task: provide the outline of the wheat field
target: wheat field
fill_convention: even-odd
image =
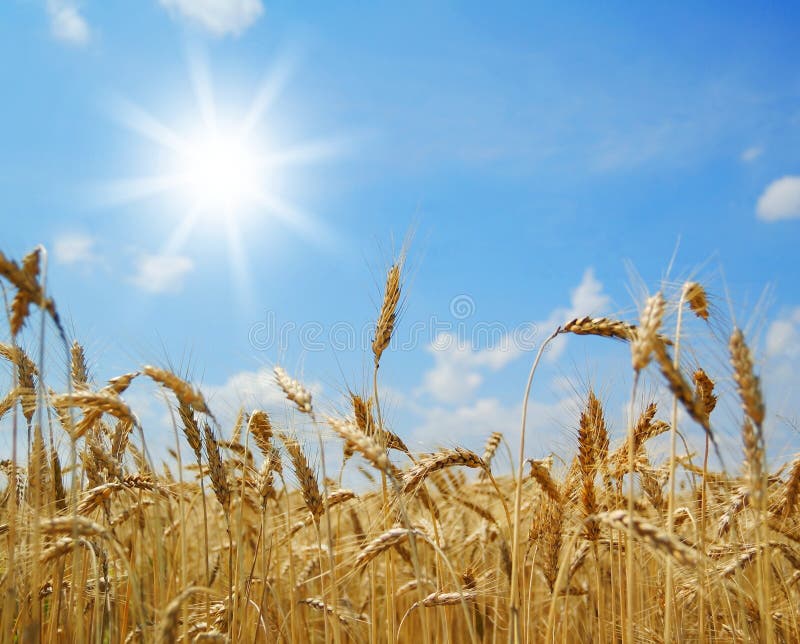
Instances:
[[[220,424],[197,386],[168,369],[142,364],[104,384],[91,381],[81,343],[66,338],[56,305],[44,288],[38,250],[17,262],[0,253],[8,330],[0,355],[13,386],[0,399],[0,417],[13,453],[3,454],[0,508],[0,629],[2,642],[674,642],[800,642],[800,456],[789,456],[769,470],[764,439],[765,405],[753,355],[740,328],[727,331],[726,372],[711,376],[701,367],[686,368],[683,326],[713,319],[705,287],[695,281],[658,291],[642,302],[639,319],[583,318],[564,320],[534,355],[523,410],[544,349],[558,335],[594,336],[586,343],[618,342],[630,347],[633,401],[653,395],[643,406],[632,402],[627,430],[612,438],[601,399],[589,389],[585,394],[571,453],[535,459],[525,450],[526,420],[523,414],[519,444],[488,428],[482,453],[456,446],[414,454],[383,420],[379,372],[390,368],[388,349],[397,323],[403,288],[403,259],[389,268],[369,358],[375,377],[334,404],[319,406],[303,383],[277,365],[272,385],[282,391],[297,420],[283,427],[264,410],[243,409],[233,427]],[[134,379],[150,380],[169,400],[177,440],[165,466],[155,462],[147,446],[152,429],[141,425],[125,394]],[[63,344],[70,358],[67,378],[43,377],[45,345]],[[738,462],[714,469],[721,431],[741,437]],[[735,427],[716,411],[719,378],[738,399]],[[688,452],[682,437],[690,430],[705,433],[705,448]],[[658,435],[670,448],[660,459],[647,448]],[[647,372],[661,389],[644,391],[639,378]],[[341,456],[339,470],[325,471],[333,453]],[[364,487],[342,487],[356,476]],[[63,391],[50,387],[65,378]]]

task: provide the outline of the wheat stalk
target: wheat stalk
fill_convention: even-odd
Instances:
[[[475,601],[478,595],[477,592],[466,590],[461,592],[443,592],[437,591],[426,596],[422,601],[420,605],[427,607],[446,606],[459,604],[465,601]]]
[[[393,477],[393,473],[390,462],[384,449],[370,436],[361,431],[356,423],[351,421],[332,418],[328,417],[327,421],[331,428],[356,451],[357,451],[378,470],[382,472],[391,478]]]
[[[214,492],[216,497],[226,514],[230,508],[231,491],[225,468],[223,464],[217,439],[209,423],[203,423],[204,439],[207,460],[209,467],[209,474]]]
[[[273,447],[271,441],[273,433],[271,422],[267,412],[260,410],[256,410],[252,412],[248,421],[248,431],[253,437],[260,451],[265,458],[270,458],[273,451]]]
[[[71,372],[72,384],[75,389],[81,389],[86,388],[88,379],[85,355],[84,350],[76,339],[71,346]]]

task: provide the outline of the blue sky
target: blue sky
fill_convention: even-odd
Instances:
[[[97,0],[10,0],[0,5],[0,205],[4,252],[18,258],[39,242],[50,249],[50,285],[75,337],[85,344],[98,381],[149,362],[174,364],[202,383],[224,417],[239,405],[276,404],[267,372],[278,361],[313,385],[321,405],[337,409],[343,388],[366,388],[371,362],[366,351],[331,347],[352,324],[354,334],[375,318],[384,270],[411,231],[405,308],[398,335],[425,328],[416,342],[387,354],[381,375],[391,423],[418,448],[458,442],[476,447],[497,428],[514,437],[531,347],[493,346],[474,330],[482,325],[511,332],[536,324],[540,338],[568,315],[609,313],[634,318],[643,292],[693,276],[714,295],[715,321],[689,336],[701,344],[707,332],[723,343],[733,319],[746,328],[758,353],[768,395],[773,453],[797,448],[794,364],[800,355],[800,264],[794,258],[800,237],[800,51],[795,32],[800,12],[793,3],[634,8],[622,3],[599,6],[465,3],[298,3],[255,0],[142,0],[133,8]],[[191,147],[202,134],[212,109],[221,128],[251,120],[246,145],[272,161],[256,178],[268,201],[247,202],[230,217],[172,187],[134,200],[143,178],[165,178],[181,163],[164,141],[175,136]],[[532,453],[570,445],[577,401],[590,383],[604,395],[619,437],[630,380],[626,348],[576,338],[561,341],[536,383]],[[728,394],[732,390],[722,344],[704,364]],[[132,389],[141,413],[155,429],[164,419],[159,403]],[[285,348],[263,340],[265,324],[294,325]],[[720,431],[736,442],[736,406],[732,400],[720,417]],[[447,329],[476,341],[446,350],[432,341]],[[198,220],[178,239],[175,233],[196,209]]]

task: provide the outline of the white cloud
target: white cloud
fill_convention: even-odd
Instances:
[[[779,358],[795,358],[800,357],[800,308],[799,306],[785,316],[773,321],[768,328],[766,338],[766,355],[768,359]]]
[[[89,25],[76,6],[66,0],[47,0],[46,8],[50,19],[51,32],[56,39],[72,45],[82,46],[89,42],[91,35]]]
[[[483,382],[482,368],[494,371],[501,369],[523,352],[507,334],[497,340],[496,344],[478,350],[468,341],[460,341],[455,335],[441,332],[426,350],[434,356],[435,366],[424,374],[422,386],[417,390],[417,394],[427,393],[439,402],[456,403],[469,399]]]
[[[603,284],[595,278],[594,269],[590,267],[585,270],[581,283],[571,292],[571,308],[567,317],[570,318],[586,315],[600,314],[608,305],[610,300],[608,295],[603,292]]]
[[[250,410],[258,408],[269,410],[282,404],[283,397],[276,385],[270,368],[265,367],[256,371],[242,371],[231,376],[221,385],[207,385],[202,387],[203,392],[211,408],[220,420],[229,419],[234,416],[241,407]]]
[[[189,20],[197,23],[215,35],[222,36],[227,34],[238,35],[252,25],[263,13],[264,9],[261,0],[159,0],[160,4],[173,13],[179,13]]]
[[[93,263],[99,259],[94,251],[95,241],[91,236],[77,233],[71,233],[65,234],[57,238],[54,243],[54,254],[55,260],[59,263],[69,265]]]
[[[400,407],[412,414],[411,430],[403,434],[412,450],[430,450],[445,446],[460,445],[479,452],[489,435],[496,431],[501,431],[514,450],[519,440],[521,417],[521,400],[506,403],[495,397],[481,397],[476,395],[485,378],[480,368],[498,369],[496,365],[504,362],[496,359],[497,352],[479,351],[464,346],[438,352],[431,349],[437,361],[436,366],[424,375],[422,385],[409,397],[393,397]],[[570,440],[568,428],[576,417],[576,410],[579,406],[574,388],[566,387],[560,380],[551,382],[551,389],[556,399],[545,403],[535,396],[529,401],[527,432],[527,454],[541,456],[558,447],[561,442]],[[509,351],[504,355],[515,357],[522,351]]]
[[[423,405],[414,406],[413,411],[419,419],[409,437],[409,446],[413,449],[429,450],[444,446],[461,445],[479,452],[489,435],[496,431],[502,432],[506,441],[515,449],[519,439],[521,424],[521,401],[506,404],[494,397],[485,397],[455,407]],[[543,456],[571,439],[569,429],[576,419],[576,411],[581,406],[578,398],[572,391],[559,396],[551,402],[542,402],[534,397],[529,402],[526,432],[526,455]]]
[[[783,219],[800,218],[800,176],[784,176],[770,184],[757,201],[757,214],[759,218],[768,221],[774,221]]]
[[[453,334],[443,333],[428,348],[435,361],[434,367],[425,373],[420,387],[414,391],[414,398],[405,401],[404,406],[420,419],[410,438],[415,446],[431,448],[443,443],[464,444],[477,450],[492,431],[501,431],[514,445],[519,437],[521,409],[519,402],[508,405],[493,397],[476,397],[488,370],[498,371],[523,353],[523,349],[515,344],[507,334],[494,346],[478,350],[469,342],[459,342]],[[554,443],[574,419],[578,405],[575,390],[559,380],[551,384],[557,390],[554,402],[530,401],[528,433],[531,454],[554,448]],[[604,291],[592,268],[587,268],[580,282],[571,292],[569,307],[555,309],[546,321],[536,325],[543,336],[573,317],[601,314],[608,306],[611,299]],[[549,354],[563,351],[563,345]],[[431,398],[436,404],[426,404]]]
[[[136,271],[132,281],[142,290],[153,293],[175,292],[181,290],[186,275],[194,269],[194,263],[189,257],[176,255],[143,255],[137,260]]]
[[[764,150],[761,146],[751,146],[743,151],[740,156],[741,161],[748,163],[752,162],[759,158],[763,154]]]
[[[221,384],[202,384],[192,375],[186,376],[202,393],[221,428],[221,434],[224,439],[229,437],[240,410],[248,412],[258,409],[266,410],[277,426],[294,430],[300,430],[301,415],[293,411],[293,405],[287,401],[275,382],[271,367],[263,367],[253,371],[241,371],[230,376]],[[138,378],[123,395],[142,424],[149,450],[157,462],[161,459],[168,459],[167,450],[175,448],[175,437],[171,430],[174,424],[181,425],[174,406],[174,398],[147,378]],[[324,389],[319,382],[303,382],[313,393],[315,405],[319,402]],[[337,445],[338,449],[330,449],[331,462],[335,464],[335,458],[341,455],[341,446]],[[184,439],[179,436],[184,462],[189,458]],[[306,440],[309,454],[316,455],[315,441]],[[315,455],[311,462],[317,462]]]
[[[514,334],[505,334],[489,347],[478,349],[470,342],[461,340],[451,333],[440,333],[427,349],[433,356],[436,364],[424,374],[422,385],[415,392],[416,396],[427,394],[439,403],[458,404],[471,399],[484,381],[485,370],[498,371],[522,354],[524,349],[518,343]],[[542,338],[561,324],[573,318],[602,313],[607,307],[611,298],[603,291],[603,284],[596,278],[592,267],[584,272],[581,282],[571,291],[570,306],[555,309],[546,320],[537,325]],[[553,346],[548,356],[552,361],[564,351],[564,340]]]
[[[272,368],[266,366],[254,371],[243,371],[233,374],[221,385],[202,385],[201,389],[211,409],[223,427],[232,427],[239,410],[251,411],[255,409],[265,410],[273,419],[283,423],[283,419],[292,413],[294,420],[288,425],[295,426],[300,418],[299,412],[295,415],[294,405],[286,400],[285,396],[275,382]],[[314,405],[319,410],[324,387],[317,381],[308,382],[297,374],[290,374],[300,378],[306,388],[311,392]]]
[[[433,406],[424,410],[421,421],[414,431],[413,436],[416,442],[422,442],[430,448],[436,447],[435,441],[449,441],[460,444],[468,442],[470,438],[484,440],[494,431],[502,431],[507,434],[512,433],[519,424],[521,418],[519,405],[506,407],[496,398],[479,398],[473,402],[454,408]]]
[[[545,338],[558,326],[578,317],[600,315],[605,312],[610,302],[610,297],[604,292],[602,283],[595,276],[594,270],[591,266],[585,270],[580,284],[571,291],[570,307],[566,308],[556,308],[546,320],[537,325]],[[566,347],[566,337],[562,336],[552,344],[548,353],[548,359],[552,361],[561,356]]]
[[[458,349],[448,351],[433,351],[436,363],[434,367],[424,374],[422,388],[418,391],[427,393],[440,402],[455,403],[468,399],[477,389],[483,381],[482,375],[474,370],[470,370],[471,349]]]
[[[800,354],[800,306],[796,306],[771,322],[766,333],[765,360],[760,371],[762,377],[767,409],[767,446],[780,462],[786,461],[786,454],[797,451],[797,432],[800,427],[800,400],[797,395],[800,385],[800,377],[796,367]]]

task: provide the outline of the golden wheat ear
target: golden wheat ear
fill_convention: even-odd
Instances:
[[[319,519],[324,511],[323,501],[316,474],[309,464],[305,454],[297,441],[286,434],[279,433],[279,437],[285,446],[301,488],[302,495],[305,503],[315,520]]]
[[[272,424],[268,415],[265,411],[260,410],[256,410],[251,413],[248,422],[248,430],[250,434],[254,439],[263,456],[268,459],[270,458],[274,449],[271,441],[273,434]]]
[[[580,417],[578,437],[578,462],[581,479],[581,503],[585,517],[594,515],[599,509],[595,486],[595,479],[599,470],[604,464],[607,454],[609,441],[601,404],[590,389],[586,408]],[[596,524],[588,523],[586,527],[586,538],[590,541],[594,541],[600,536]]]
[[[385,450],[370,436],[361,431],[355,422],[331,418],[327,418],[328,423],[337,434],[356,451],[357,451],[378,470],[387,475],[390,479],[394,479],[393,470]]]
[[[387,273],[383,299],[376,326],[375,336],[372,343],[372,348],[375,367],[378,368],[382,354],[389,345],[395,328],[401,292],[401,272],[403,263],[402,258],[390,267]]]
[[[191,407],[197,412],[205,414],[213,419],[212,415],[201,392],[189,383],[170,371],[150,365],[146,365],[142,368],[142,372],[154,381],[173,392],[178,401]]]
[[[482,456],[483,461],[486,465],[486,471],[482,470],[479,476],[481,480],[485,479],[488,471],[491,471],[491,464],[503,438],[502,432],[493,432],[487,439]]]
[[[662,294],[659,292],[647,299],[641,317],[640,324],[632,338],[631,347],[632,364],[635,371],[640,371],[648,365],[655,349],[655,345],[658,341],[658,333],[664,314],[666,303]]]
[[[313,416],[312,395],[310,391],[299,381],[289,376],[287,372],[280,366],[275,366],[273,370],[275,380],[279,387],[283,392],[288,400],[294,403],[299,411]]]
[[[0,276],[4,277],[16,288],[17,292],[12,302],[10,324],[12,336],[17,336],[28,316],[31,304],[35,304],[48,314],[54,323],[63,342],[68,345],[65,331],[63,327],[53,299],[47,297],[43,285],[39,280],[40,272],[40,259],[45,248],[40,246],[23,258],[22,267],[14,261],[9,259],[0,251]]]
[[[430,474],[445,468],[460,466],[471,468],[478,468],[487,469],[481,458],[475,453],[463,448],[458,447],[454,449],[446,449],[419,460],[416,465],[403,474],[402,481],[402,491],[407,492],[417,489]]]
[[[209,474],[211,481],[213,490],[220,504],[226,513],[230,510],[231,492],[226,470],[222,460],[218,441],[209,423],[204,421],[203,426],[207,460],[209,467]]]
[[[692,312],[699,318],[708,321],[709,317],[709,305],[706,291],[702,285],[696,282],[685,282],[683,289],[683,298],[688,304]]]

